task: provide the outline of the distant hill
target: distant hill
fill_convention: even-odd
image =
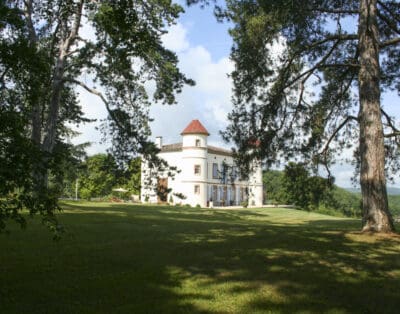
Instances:
[[[398,188],[388,187],[387,190],[388,194],[389,208],[391,212],[394,216],[399,216],[400,218],[400,188]],[[361,197],[361,193],[360,189],[354,188],[345,188],[346,191],[350,192],[359,197]]]
[[[400,188],[388,187],[387,190],[388,195],[400,195]],[[361,190],[358,188],[343,188],[346,190],[353,193],[361,193]]]

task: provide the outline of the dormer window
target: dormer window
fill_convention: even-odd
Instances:
[[[200,147],[201,146],[201,142],[200,139],[196,139],[195,141],[195,145],[196,147]]]

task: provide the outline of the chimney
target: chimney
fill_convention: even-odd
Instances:
[[[163,137],[160,136],[156,137],[155,142],[157,148],[161,149],[162,147],[162,138]]]

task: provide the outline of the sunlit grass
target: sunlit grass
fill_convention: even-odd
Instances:
[[[400,239],[398,235],[378,236],[358,233],[361,224],[358,220],[338,218],[290,209],[271,208],[263,209],[214,210],[167,206],[137,206],[125,204],[79,203],[64,203],[59,219],[65,225],[67,232],[60,242],[53,242],[49,233],[38,219],[30,220],[27,230],[21,231],[14,225],[9,236],[0,235],[0,313],[398,313],[400,306]]]

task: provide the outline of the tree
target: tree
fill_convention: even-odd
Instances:
[[[279,203],[283,204],[285,201],[282,184],[283,177],[283,173],[282,171],[274,170],[268,170],[263,172],[263,186],[265,194],[264,199],[265,199],[276,204]]]
[[[17,214],[24,205],[32,212],[44,212],[51,215],[57,206],[56,196],[49,200],[48,179],[49,171],[54,164],[56,146],[68,137],[67,122],[78,124],[88,121],[84,116],[78,101],[78,88],[99,97],[107,108],[108,116],[102,127],[104,135],[111,138],[112,145],[111,150],[118,160],[128,159],[138,153],[146,155],[156,153],[156,148],[147,140],[150,134],[148,110],[152,100],[168,104],[175,104],[175,97],[185,84],[193,85],[193,81],[186,78],[177,67],[177,55],[163,47],[161,37],[183,10],[180,5],[161,0],[106,0],[102,1],[84,0],[8,0],[0,2],[0,98],[5,107],[1,112],[2,117],[11,116],[18,123],[14,125],[1,125],[1,135],[7,133],[8,137],[2,143],[1,158],[10,161],[16,150],[25,151],[19,158],[22,177],[3,175],[1,185],[7,185],[7,189],[1,191],[0,199],[10,199],[10,202],[1,202],[0,228],[4,229],[4,220],[14,217],[23,218]],[[148,95],[145,86],[146,82],[154,82],[155,90],[153,95]],[[23,197],[17,208],[13,204],[15,190]],[[93,28],[93,34],[87,37],[82,30],[84,24]],[[17,145],[13,152],[11,142]]]
[[[386,177],[391,171],[399,169],[398,155],[399,131],[393,119],[385,111],[381,101],[381,92],[389,89],[400,90],[399,64],[400,60],[400,4],[396,1],[374,0],[344,1],[302,1],[298,0],[254,1],[227,0],[227,10],[219,14],[230,19],[234,26],[230,32],[235,42],[230,55],[236,66],[232,76],[234,84],[234,108],[229,117],[230,123],[224,135],[227,140],[231,140],[238,145],[237,154],[241,159],[262,158],[270,163],[282,157],[290,160],[301,155],[315,165],[324,164],[330,176],[329,164],[334,160],[335,154],[352,145],[359,170],[363,204],[363,231],[390,232],[395,229],[388,207],[386,184]],[[258,139],[262,145],[253,146],[254,138]],[[308,92],[312,86],[314,93]]]
[[[79,178],[80,186],[79,193],[81,197],[89,200],[94,197],[100,197],[105,196],[111,194],[113,188],[117,182],[117,178],[119,170],[117,164],[112,156],[108,154],[97,154],[87,158],[84,164],[84,170]]]
[[[49,189],[53,191],[58,196],[70,198],[76,198],[76,191],[78,178],[85,169],[85,165],[84,161],[87,157],[85,149],[91,144],[87,143],[76,145],[60,142],[55,146],[54,157],[54,164],[50,167],[49,180]]]
[[[361,205],[359,196],[346,190],[334,185],[332,181],[319,176],[311,175],[305,164],[289,162],[284,171],[270,170],[264,172],[263,179],[268,199],[290,204],[295,204],[303,209],[336,215],[341,215],[349,217],[361,217],[360,212]]]
[[[285,168],[282,180],[282,185],[285,201],[289,204],[293,204],[298,206],[302,208],[307,208],[310,204],[309,176],[307,169],[301,164],[297,164],[290,162]]]
[[[141,159],[139,158],[133,158],[129,163],[127,171],[126,170],[127,176],[126,174],[127,181],[125,185],[126,188],[130,190],[133,194],[139,195],[140,193],[141,181]]]

